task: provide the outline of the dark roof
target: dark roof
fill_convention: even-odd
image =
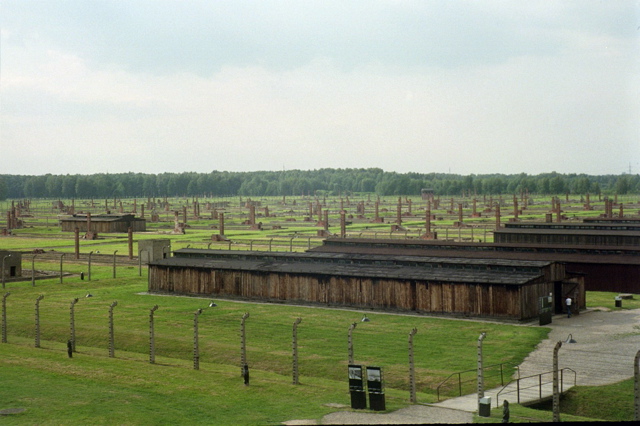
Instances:
[[[439,265],[446,264],[462,266],[479,266],[484,268],[488,266],[501,266],[513,268],[542,268],[550,265],[552,261],[492,258],[475,258],[471,259],[451,257],[407,256],[399,254],[372,254],[344,252],[321,252],[309,251],[302,253],[270,252],[258,251],[238,251],[203,249],[193,249],[187,248],[174,251],[174,257],[182,257],[195,256],[209,258],[235,258],[266,260],[273,261],[302,262],[325,261],[337,264],[343,263],[364,264],[370,263],[385,264],[383,263],[410,266],[425,266],[434,264]]]
[[[578,223],[560,222],[553,222],[549,223],[545,222],[504,222],[504,228],[509,229],[552,229],[583,230],[591,230],[600,233],[614,231],[633,231],[640,232],[640,223],[636,222],[604,222],[582,222]]]
[[[118,215],[114,214],[104,215],[91,215],[91,222],[105,222],[128,221],[144,221],[146,220],[141,218],[137,218],[132,214],[122,214]],[[78,222],[87,222],[87,214],[74,214],[74,215],[60,218],[61,221]]]
[[[413,256],[451,257],[485,259],[533,260],[559,262],[640,265],[640,248],[629,246],[602,246],[592,245],[588,246],[572,245],[539,244],[491,243],[477,243],[455,242],[438,240],[358,239],[331,238],[325,240],[323,245],[309,250],[312,252],[351,253]]]
[[[262,273],[278,273],[312,275],[364,277],[368,278],[395,279],[440,282],[515,285],[525,285],[543,276],[539,273],[534,272],[526,273],[522,272],[486,271],[443,268],[433,268],[412,267],[397,265],[379,265],[316,263],[256,260],[240,260],[173,257],[166,259],[150,262],[150,267],[170,267],[246,271]]]
[[[608,236],[629,236],[636,237],[640,236],[640,229],[636,230],[614,230],[592,229],[557,229],[535,228],[536,229],[528,228],[502,228],[494,230],[494,234],[523,234],[546,235],[565,235]]]
[[[612,224],[621,223],[640,224],[640,218],[636,217],[637,218],[621,217],[623,218],[617,217],[606,218],[602,217],[593,217],[589,218],[582,218],[583,222],[588,223],[600,223],[605,224],[609,223]]]

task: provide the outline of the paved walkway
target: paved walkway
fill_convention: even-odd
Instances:
[[[559,369],[571,369],[576,373],[566,370],[563,376],[563,387],[565,391],[574,385],[589,386],[595,386],[609,384],[633,377],[633,363],[635,355],[640,348],[640,310],[610,311],[593,309],[568,318],[564,316],[554,316],[552,323],[547,326],[552,329],[548,338],[540,343],[534,352],[530,353],[519,367],[521,378],[553,371],[553,349],[558,341],[564,342],[559,351]],[[477,393],[450,399],[433,405],[439,407],[444,407],[473,412],[477,411]],[[511,389],[503,390],[499,396],[500,388],[485,391],[485,397],[491,397],[492,407],[501,406],[505,398],[511,402],[518,402],[514,384]],[[540,396],[539,388],[536,386],[526,391],[521,391],[520,402],[524,403],[538,400]],[[552,385],[548,384],[542,388],[542,398],[552,396]],[[532,379],[527,382],[521,382],[521,388],[534,385],[537,379]],[[551,380],[552,375],[545,375],[542,382]],[[566,343],[570,336],[577,343]]]
[[[541,342],[519,367],[520,378],[553,370],[553,348],[559,340],[563,342],[559,352],[559,368],[569,368],[575,371],[576,385],[593,386],[609,384],[633,377],[633,363],[635,355],[640,348],[640,310],[609,311],[604,308],[588,310],[570,318],[557,315],[547,327],[552,328],[548,338]],[[400,424],[471,423],[478,408],[477,394],[471,394],[434,404],[410,406],[392,413],[380,414],[365,412],[342,411],[329,414],[322,419],[321,424]],[[515,404],[516,394],[498,395],[499,389],[485,390],[485,397],[491,397],[492,407],[501,406],[505,398]],[[531,401],[539,397],[537,388],[531,395],[521,392],[521,402]],[[564,390],[569,389],[573,384],[573,374],[566,373],[564,377]],[[286,424],[318,424],[314,421],[295,420]],[[543,397],[552,395],[551,384],[543,389]],[[566,343],[570,334],[577,343]],[[528,325],[537,327],[537,322]]]

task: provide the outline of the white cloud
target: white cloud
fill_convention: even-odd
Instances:
[[[114,35],[112,50],[106,46],[112,39],[100,40],[106,28],[96,28],[95,39],[63,43],[60,35],[48,27],[15,33],[22,27],[2,28],[2,141],[13,160],[4,173],[77,173],[135,171],[159,173],[165,171],[256,170],[288,168],[373,167],[399,171],[476,173],[563,172],[616,173],[625,170],[630,158],[640,158],[638,143],[639,88],[638,37],[621,37],[593,13],[575,12],[575,3],[533,2],[520,9],[511,2],[472,3],[473,10],[497,20],[476,22],[467,10],[459,17],[460,35],[444,30],[438,46],[418,24],[426,11],[433,12],[441,29],[457,11],[455,3],[443,12],[432,4],[382,2],[370,10],[330,8],[315,22],[309,14],[295,15],[300,20],[270,35],[267,27],[285,18],[270,14],[262,21],[249,15],[248,22],[260,22],[260,36],[273,36],[262,44],[232,17],[224,28],[226,36],[234,32],[263,47],[242,57],[246,42],[241,42],[236,53],[223,52],[202,72],[206,58],[193,59],[198,52],[211,53],[209,45],[187,47],[184,56],[172,56],[189,41],[188,22],[173,22],[169,29],[176,42],[156,59],[166,72],[142,65],[148,52],[142,51],[155,36],[166,37],[117,6],[112,25],[93,22],[97,27],[140,23],[151,34],[133,36],[123,55],[114,54],[127,34]],[[323,27],[339,15],[338,28],[345,29],[354,21],[345,38]],[[192,13],[197,44],[208,30]],[[404,34],[392,33],[408,21],[417,24]],[[357,44],[371,35],[381,46]],[[479,52],[478,45],[488,40],[497,41]],[[294,58],[285,59],[286,48],[294,48]],[[356,10],[364,12],[363,20],[352,19]],[[376,21],[385,25],[370,35]],[[605,16],[621,16],[607,7]],[[434,55],[438,60],[426,60],[419,55]],[[81,35],[86,29],[74,29],[69,32]],[[278,57],[287,64],[273,66]],[[278,47],[287,35],[294,38]],[[415,17],[406,13],[417,6]],[[160,10],[156,19],[167,19]],[[513,30],[513,40],[504,37]],[[353,51],[354,60],[344,60]]]

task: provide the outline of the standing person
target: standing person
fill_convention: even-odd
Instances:
[[[565,302],[567,307],[567,311],[568,317],[569,319],[571,316],[571,311],[572,299],[569,297],[567,297]]]

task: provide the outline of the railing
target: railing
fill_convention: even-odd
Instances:
[[[457,396],[463,396],[463,387],[468,384],[472,384],[469,388],[469,393],[473,393],[475,391],[477,382],[477,376],[474,375],[468,379],[463,380],[461,375],[468,373],[477,373],[477,368],[454,373],[453,373],[437,386],[436,390],[437,396],[437,400],[440,401],[441,390],[450,390],[457,384],[458,392]],[[504,386],[504,368],[509,366],[516,368],[518,367],[511,364],[500,363],[487,366],[484,367],[484,375],[485,381],[490,382],[492,377],[500,376],[500,386]],[[457,383],[453,383],[453,378],[457,378]],[[495,371],[496,367],[498,367],[497,371]]]
[[[496,395],[496,406],[499,407],[499,399],[501,395],[504,396],[508,394],[516,393],[517,403],[521,404],[521,392],[526,391],[524,390],[538,388],[538,396],[539,400],[543,400],[543,395],[542,391],[543,385],[553,384],[553,371],[538,374],[515,379],[506,384]],[[560,389],[560,393],[564,393],[564,375],[566,369],[569,372],[573,373],[573,386],[575,386],[577,374],[572,368],[564,368],[560,370],[560,381],[559,385]],[[515,382],[516,384],[516,389],[512,390],[507,390],[509,386]],[[546,377],[551,374],[551,379],[543,381],[543,377]]]

